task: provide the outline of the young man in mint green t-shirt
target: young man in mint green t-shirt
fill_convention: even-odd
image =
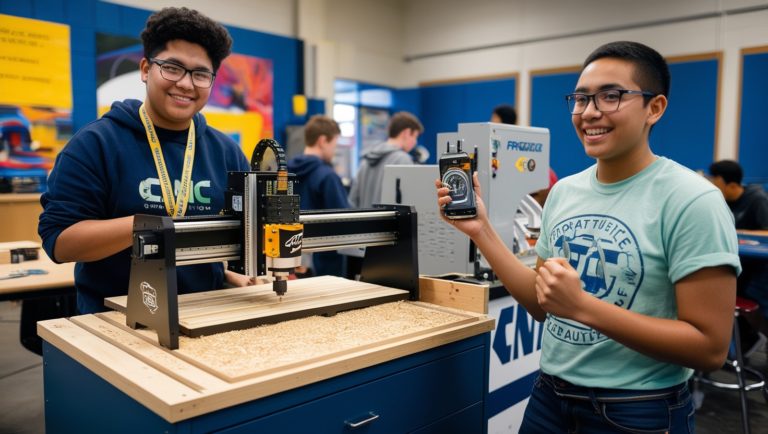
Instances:
[[[507,289],[537,321],[544,321],[540,377],[536,380],[521,428],[521,433],[612,432],[687,432],[693,424],[693,406],[687,382],[694,370],[710,371],[721,367],[727,355],[734,309],[737,275],[740,271],[737,242],[732,217],[719,191],[703,178],[688,169],[651,151],[648,134],[667,109],[670,77],[667,64],[659,52],[635,42],[613,42],[597,48],[585,62],[574,92],[566,96],[573,124],[587,154],[597,163],[578,174],[560,180],[552,189],[543,212],[541,234],[535,249],[539,257],[536,271],[527,268],[505,246],[489,222],[482,200],[478,198],[478,218],[449,221],[473,240]],[[450,202],[448,191],[436,182],[439,206]]]

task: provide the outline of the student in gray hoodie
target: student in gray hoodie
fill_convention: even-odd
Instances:
[[[349,201],[352,206],[358,208],[368,208],[381,201],[381,196],[384,167],[391,165],[413,164],[413,160],[409,153],[416,145],[418,136],[423,132],[424,128],[420,121],[413,114],[406,112],[398,112],[393,115],[388,124],[388,140],[375,146],[364,154],[356,177],[352,185],[349,196]]]

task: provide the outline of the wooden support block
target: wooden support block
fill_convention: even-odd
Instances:
[[[479,285],[421,276],[419,280],[419,287],[420,301],[482,314],[488,314],[489,290],[489,285]]]

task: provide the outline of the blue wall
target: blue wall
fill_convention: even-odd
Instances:
[[[71,34],[73,102],[73,127],[75,131],[97,117],[96,88],[96,32],[123,36],[138,37],[152,11],[139,9],[93,0],[2,0],[0,4],[0,13],[4,14],[53,22],[69,25]],[[227,26],[234,41],[233,52],[270,59],[273,61],[274,89],[274,105],[273,110],[275,137],[280,142],[284,141],[285,127],[292,117],[292,95],[303,93],[303,42],[296,39]]]
[[[594,160],[586,156],[582,145],[575,133],[564,96],[573,92],[579,76],[579,72],[563,72],[551,74],[531,74],[531,112],[530,125],[538,127],[548,128],[550,132],[550,166],[558,176],[562,177],[576,173],[593,164]]]
[[[501,104],[516,105],[516,78],[511,78],[442,85],[425,86],[418,89],[418,94],[414,95],[414,90],[399,94],[400,98],[396,98],[396,103],[402,101],[413,109],[413,113],[417,115],[426,129],[419,139],[419,143],[427,148],[430,152],[428,163],[436,163],[436,158],[442,150],[436,150],[436,134],[444,132],[455,132],[459,123],[474,122],[489,122],[494,107]],[[397,109],[408,109],[402,106]]]
[[[650,140],[651,148],[655,153],[672,159],[694,170],[706,170],[713,160],[715,154],[719,58],[714,56],[702,60],[680,61],[670,61],[669,66],[672,79],[667,111],[651,132]],[[579,75],[578,71],[549,74],[532,74],[532,88],[531,125],[550,129],[551,139],[551,166],[560,177],[569,175],[584,169],[595,162],[584,154],[583,148],[574,131],[564,100],[564,95],[573,92]]]
[[[670,158],[694,170],[706,171],[715,158],[716,129],[719,58],[679,62],[671,61],[669,67],[672,79],[668,107],[665,114],[653,130],[650,137],[651,148],[657,154]]]
[[[741,115],[739,131],[739,148],[738,159],[744,170],[744,183],[768,184],[768,119],[766,105],[768,105],[768,47],[762,52],[743,54],[742,87],[741,104],[740,111]]]
[[[95,38],[97,33],[137,37],[151,12],[94,0],[5,0],[0,3],[0,13],[70,25],[71,37],[73,94],[73,126],[75,130],[96,118],[96,95]],[[651,134],[651,146],[656,153],[673,159],[693,169],[707,169],[715,154],[719,59],[714,56],[701,60],[671,61],[672,83],[669,109]],[[494,106],[504,103],[516,105],[516,78],[428,86],[412,89],[395,90],[392,111],[406,110],[414,113],[422,120],[426,129],[419,142],[431,151],[430,162],[434,162],[437,154],[435,141],[437,132],[455,131],[458,123],[487,121]],[[550,128],[552,148],[551,166],[561,176],[573,174],[594,162],[585,156],[581,145],[573,131],[562,96],[572,91],[578,77],[578,71],[552,74],[531,74],[531,125]],[[274,67],[274,126],[276,138],[282,142],[285,138],[285,126],[295,120],[292,114],[292,95],[303,93],[303,44],[300,40],[228,26],[234,41],[233,52],[272,59]],[[768,52],[757,52],[743,56],[743,88],[739,145],[739,159],[745,170],[745,181],[767,183],[768,177],[768,150],[764,139],[768,134],[763,108],[768,97]]]

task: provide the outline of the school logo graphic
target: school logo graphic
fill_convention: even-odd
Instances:
[[[159,178],[146,178],[140,182],[138,189],[140,197],[146,202],[162,204],[163,201]],[[211,180],[201,180],[197,182],[192,181],[190,191],[189,204],[198,204],[207,205],[211,203],[211,199],[208,195],[211,187]],[[181,184],[179,180],[174,180],[174,194],[178,194]]]
[[[146,281],[142,281],[140,285],[140,289],[142,293],[142,299],[143,303],[148,309],[151,314],[155,314],[158,309],[157,298],[157,293],[155,289]]]
[[[580,275],[583,289],[598,298],[626,309],[630,308],[642,281],[644,273],[643,260],[636,238],[629,228],[621,221],[607,215],[580,215],[556,224],[549,236],[549,241],[554,251],[555,256],[566,258]],[[547,324],[548,332],[557,339],[579,345],[589,345],[608,339],[598,332],[575,322],[551,316]]]

